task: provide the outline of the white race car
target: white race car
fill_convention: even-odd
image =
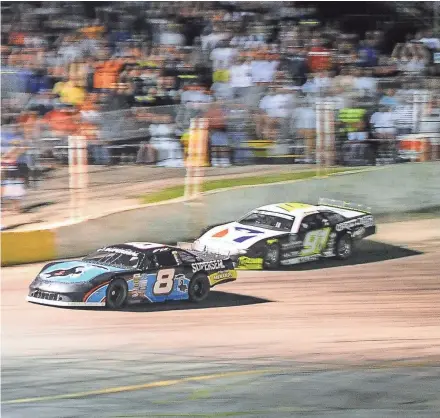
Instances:
[[[361,205],[321,198],[317,205],[301,203],[280,203],[263,206],[253,210],[237,221],[209,227],[204,230],[201,235],[192,245],[193,249],[230,256],[234,260],[236,269],[275,269],[281,266],[288,266],[324,258],[331,258],[348,259],[352,254],[354,241],[372,235],[377,231],[374,218],[371,214],[370,209]]]

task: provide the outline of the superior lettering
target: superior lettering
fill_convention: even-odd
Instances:
[[[224,264],[222,260],[215,260],[213,261],[201,262],[197,263],[193,263],[192,266],[193,272],[195,273],[202,270],[211,271],[213,270],[225,268]]]

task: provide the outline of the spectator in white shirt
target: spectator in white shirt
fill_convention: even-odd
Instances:
[[[272,87],[270,87],[267,95],[262,98],[259,104],[260,113],[256,115],[257,131],[263,139],[272,139],[275,133],[279,131],[280,126],[287,124],[292,114],[295,102],[294,94]]]
[[[368,96],[372,96],[376,94],[377,88],[377,84],[376,80],[372,76],[372,71],[367,69],[361,71],[360,69],[356,71],[356,76],[354,79],[353,85],[354,89],[361,93],[363,95]]]
[[[245,58],[240,57],[236,59],[236,63],[230,67],[229,74],[229,82],[230,86],[234,89],[234,95],[236,96],[240,95],[240,90],[247,88],[253,85],[252,74],[252,68],[250,62]]]
[[[297,141],[301,141],[304,145],[305,149],[305,163],[312,163],[315,157],[316,139],[316,112],[313,101],[308,97],[301,106],[296,107],[293,111],[292,119],[294,132],[295,132],[295,137]]]
[[[279,65],[279,60],[273,60],[269,54],[263,53],[259,54],[256,60],[252,61],[251,65],[251,69],[252,79],[253,83],[270,83],[274,81],[277,69]]]
[[[397,135],[404,135],[412,133],[413,129],[414,119],[414,114],[413,109],[412,100],[411,96],[405,96],[400,102],[393,110],[395,125]]]
[[[202,49],[211,51],[216,47],[217,43],[223,40],[229,39],[230,35],[225,31],[223,31],[221,27],[218,25],[214,25],[212,32],[207,35],[202,35],[201,37],[201,41]]]
[[[181,103],[186,105],[193,106],[201,105],[212,102],[212,98],[209,92],[203,88],[199,86],[195,85],[189,85],[184,88],[184,91],[181,96]]]
[[[234,60],[238,53],[237,49],[226,46],[226,42],[220,41],[217,46],[217,47],[213,49],[210,55],[210,58],[212,62],[212,67],[214,71],[221,69],[228,69],[234,61]]]
[[[392,112],[390,107],[384,106],[380,106],[379,110],[372,115],[370,119],[370,124],[372,125],[374,137],[378,139],[393,139],[396,135],[396,131],[395,124],[396,126],[395,114]]]

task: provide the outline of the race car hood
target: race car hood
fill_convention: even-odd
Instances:
[[[232,222],[230,223],[214,227],[201,236],[195,243],[195,249],[200,250],[206,249],[208,251],[213,252],[217,252],[220,254],[234,254],[238,253],[242,250],[246,250],[258,241],[286,234],[286,231],[275,231],[257,227],[249,227],[236,222]]]
[[[76,260],[78,261],[71,261],[52,264],[41,271],[37,278],[45,281],[46,282],[67,283],[71,284],[78,283],[82,283],[90,281],[96,277],[105,273],[129,271],[126,269],[109,266],[104,266]]]

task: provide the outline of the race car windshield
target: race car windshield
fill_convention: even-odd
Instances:
[[[252,213],[239,220],[238,223],[248,226],[254,226],[262,228],[267,229],[286,232],[290,232],[292,228],[294,220],[294,217],[283,217],[266,213],[260,212],[252,212]]]
[[[111,250],[99,250],[87,256],[82,259],[92,263],[108,265],[119,267],[130,268],[136,268],[140,265],[141,256],[140,254],[123,252],[119,252]]]

